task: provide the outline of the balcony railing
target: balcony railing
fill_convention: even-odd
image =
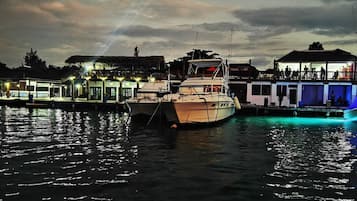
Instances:
[[[292,81],[352,81],[356,80],[357,76],[355,72],[349,71],[330,71],[326,72],[316,71],[307,71],[309,72],[301,71],[302,72],[296,71],[287,72],[283,71],[279,71],[281,72],[277,72],[274,74],[267,74],[261,71],[257,77],[249,76],[230,75],[230,79],[235,80],[275,80],[277,81],[281,80]]]

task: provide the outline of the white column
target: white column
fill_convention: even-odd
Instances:
[[[48,98],[51,99],[51,88],[53,87],[51,83],[49,83],[48,90]]]
[[[351,100],[352,98],[351,102],[352,101],[351,103],[354,101],[357,95],[357,85],[355,84],[353,84],[352,86],[352,90],[351,97],[352,95]]]
[[[116,86],[116,102],[119,102],[119,96],[120,90],[119,92],[120,87],[118,86]]]
[[[59,97],[62,98],[62,85],[60,85],[59,90]]]
[[[299,106],[299,102],[303,101],[302,100],[302,84],[300,81],[297,86],[297,103]]]
[[[252,83],[250,82],[251,83],[247,83],[247,102],[253,103],[252,102]]]
[[[276,83],[272,83],[271,86],[271,98],[270,102],[273,103],[274,101],[275,105],[277,105],[279,104],[277,97],[277,85]]]
[[[35,81],[34,88],[34,96],[32,97],[37,98],[38,97],[37,90],[37,81]]]
[[[324,84],[324,88],[323,99],[323,104],[326,104],[327,100],[329,99],[328,95],[328,91],[329,87],[328,84]]]

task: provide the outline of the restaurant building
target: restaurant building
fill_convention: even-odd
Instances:
[[[353,101],[356,96],[357,85],[356,84],[356,56],[346,51],[339,49],[334,50],[315,50],[293,51],[282,57],[274,61],[274,69],[270,70],[270,76],[258,76],[254,78],[250,77],[244,80],[231,76],[231,87],[236,94],[247,94],[245,98],[240,99],[242,102],[259,105],[283,106],[290,107],[317,106],[322,106],[347,107]]]

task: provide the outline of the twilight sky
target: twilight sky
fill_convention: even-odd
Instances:
[[[226,57],[231,53],[229,62],[247,62],[251,58],[254,65],[260,69],[271,68],[274,57],[278,58],[293,50],[302,50],[307,49],[308,45],[315,41],[323,43],[325,49],[333,49],[340,48],[357,54],[357,16],[357,0],[218,0],[69,0],[0,0],[0,61],[11,67],[16,67],[20,65],[26,52],[32,47],[38,51],[39,56],[50,64],[63,66],[66,58],[73,55],[95,55],[132,56],[134,47],[139,46],[141,56],[164,55],[167,62],[175,58],[183,56],[193,48],[210,49]]]

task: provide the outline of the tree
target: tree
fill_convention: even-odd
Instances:
[[[217,58],[215,57],[220,54],[215,53],[212,53],[212,51],[208,50],[194,49],[194,50],[187,53],[186,52],[186,56],[176,59],[173,61],[169,62],[170,69],[170,73],[178,77],[179,78],[184,79],[187,73],[189,64],[188,65],[188,60],[195,59],[210,59]]]
[[[313,43],[309,45],[309,50],[324,50],[323,45],[319,42],[313,42]]]
[[[0,63],[0,68],[7,68],[7,65],[1,62]]]
[[[43,71],[47,70],[46,61],[44,61],[37,55],[37,51],[35,51],[31,48],[30,52],[27,52],[25,58],[24,56],[25,65],[30,66],[31,66],[32,69],[38,71]]]

